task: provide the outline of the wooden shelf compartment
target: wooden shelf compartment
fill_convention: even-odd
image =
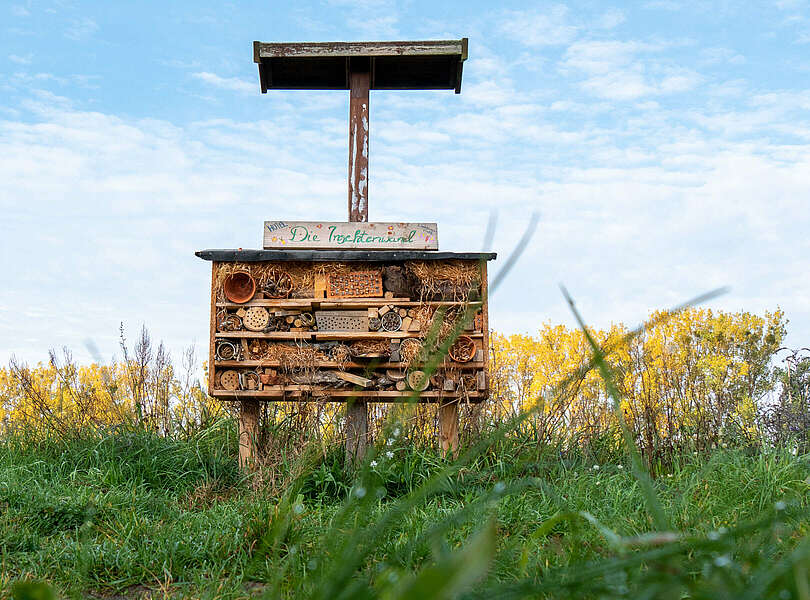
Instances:
[[[390,332],[323,332],[319,331],[314,333],[316,341],[360,340],[367,339],[389,339],[418,338],[423,336],[424,334],[420,332],[404,332],[400,331]],[[483,333],[477,333],[472,332],[463,334],[473,338],[479,338],[483,337]]]
[[[327,332],[316,331],[286,332],[268,332],[236,331],[234,332],[219,332],[215,333],[215,338],[242,338],[276,340],[332,341],[346,340],[383,339],[396,339],[420,337],[424,334],[420,332],[404,332],[400,331],[390,332],[337,331]],[[483,338],[483,332],[466,332],[462,334],[472,338]]]
[[[332,390],[325,390],[304,385],[288,386],[264,386],[274,389],[266,389],[261,391],[249,390],[239,391],[213,390],[212,395],[217,398],[239,400],[246,398],[264,399],[283,398],[292,400],[297,397],[305,397],[308,402],[314,400],[309,392],[318,392],[326,401],[343,402],[351,398],[374,398],[374,402],[407,402],[412,396],[412,392],[408,391]],[[442,400],[468,399],[472,402],[482,402],[486,397],[483,393],[475,391],[467,393],[449,392],[431,390],[418,393],[418,402],[438,402]]]
[[[460,301],[413,301],[407,298],[392,298],[388,299],[376,298],[347,298],[343,299],[331,298],[317,299],[313,298],[305,299],[263,299],[253,300],[243,304],[239,304],[231,302],[216,302],[216,308],[239,308],[255,306],[260,306],[268,308],[310,310],[315,305],[317,310],[326,309],[377,307],[393,304],[399,307],[416,307],[425,305],[432,306],[482,306],[482,301],[472,301],[468,302]]]
[[[270,340],[279,340],[312,341],[315,332],[308,331],[298,332],[268,332],[236,331],[234,332],[218,332],[214,335],[217,339],[224,338],[256,338]]]
[[[340,367],[354,369],[366,369],[372,366],[376,369],[402,369],[406,367],[403,363],[387,362],[381,362],[375,363],[375,358],[368,358],[366,363],[350,362],[340,364],[329,361],[314,361],[311,366],[317,368],[327,368],[336,369]],[[226,361],[215,360],[214,364],[215,368],[265,367],[275,368],[284,366],[281,361],[265,360],[257,360],[251,359],[242,361],[234,360],[224,360]],[[484,362],[469,361],[465,363],[459,363],[451,362],[438,364],[437,369],[442,370],[453,368],[467,370],[484,368]]]

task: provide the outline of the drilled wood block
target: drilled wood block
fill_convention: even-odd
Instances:
[[[382,276],[380,271],[360,271],[356,272],[329,275],[328,279],[327,298],[346,298],[379,297],[383,297]]]
[[[368,331],[368,315],[367,311],[316,311],[315,316],[318,329],[319,332],[340,331],[358,331],[363,332]]]

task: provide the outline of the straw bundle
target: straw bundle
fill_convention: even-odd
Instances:
[[[477,263],[465,261],[454,261],[405,261],[406,268],[420,281],[421,285],[419,290],[420,300],[435,298],[451,299],[457,301],[464,301],[473,293],[480,292],[481,270]]]
[[[388,355],[390,352],[390,343],[386,340],[359,340],[351,343],[350,346],[351,355],[358,356],[369,354],[383,354]]]

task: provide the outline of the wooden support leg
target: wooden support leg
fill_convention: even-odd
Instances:
[[[346,425],[345,429],[346,437],[346,460],[347,464],[358,463],[364,459],[368,441],[367,439],[368,433],[368,420],[367,403],[359,401],[355,401],[347,404],[346,411]]]
[[[240,415],[239,420],[239,465],[241,469],[254,469],[257,463],[257,445],[259,418],[259,401],[255,399],[246,399],[241,401]]]
[[[446,455],[448,451],[452,452],[453,456],[457,456],[458,446],[458,402],[454,401],[440,404],[439,409],[439,439],[442,452]]]

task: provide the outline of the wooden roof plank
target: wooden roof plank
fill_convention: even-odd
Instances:
[[[298,58],[399,56],[421,56],[458,55],[461,61],[466,59],[467,37],[457,40],[394,41],[368,42],[314,42],[278,43],[254,41],[254,62],[258,63],[267,58]]]
[[[268,250],[246,249],[207,249],[195,252],[196,256],[204,260],[226,262],[292,261],[317,262],[395,262],[415,260],[478,260],[488,261],[496,259],[497,253],[480,253],[476,252],[468,253],[431,251],[343,250]]]

